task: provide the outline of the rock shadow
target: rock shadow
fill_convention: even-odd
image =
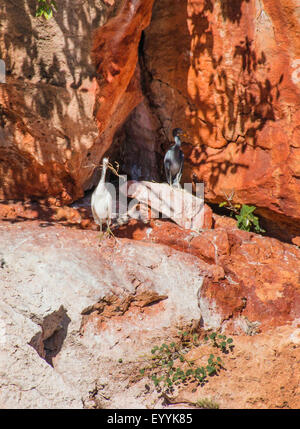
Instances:
[[[0,186],[5,199],[13,195],[17,198],[27,196],[36,196],[42,198],[46,196],[49,188],[53,190],[51,194],[60,195],[62,187],[71,198],[80,196],[76,178],[72,176],[74,154],[84,149],[84,139],[93,132],[96,138],[98,132],[86,95],[88,85],[97,75],[90,53],[93,31],[103,24],[112,8],[99,1],[74,2],[70,0],[57,0],[57,11],[49,21],[35,17],[37,0],[10,0],[0,5],[0,15],[4,17],[5,33],[3,37],[3,53],[0,49],[0,58],[4,58],[6,65],[6,84],[2,84],[1,88],[5,101],[5,106],[0,104],[0,170],[2,178],[10,178],[7,187],[4,179]],[[12,139],[20,133],[33,139],[31,152],[39,154],[36,159],[25,150],[20,150]],[[18,50],[24,58],[19,61],[13,61],[12,50]],[[74,117],[74,110],[80,111],[81,121]],[[71,151],[71,160],[64,160],[66,151]],[[55,50],[55,38],[59,41],[60,46]],[[62,183],[61,187],[57,185],[57,181]],[[50,52],[47,58],[47,48]],[[65,162],[71,166],[64,166]]]
[[[49,365],[54,366],[53,359],[57,356],[61,349],[65,339],[67,335],[68,326],[71,320],[67,314],[67,310],[62,306],[57,311],[50,314],[44,318],[41,324],[41,332],[34,335],[28,344],[36,350],[40,357],[46,361]]]

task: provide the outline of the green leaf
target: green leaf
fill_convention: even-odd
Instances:
[[[227,341],[228,345],[229,344],[233,343],[233,339],[232,338],[228,338]]]
[[[53,12],[51,8],[50,10],[44,12],[44,15],[48,21],[53,15]]]
[[[219,202],[219,207],[223,207],[227,205],[227,202],[225,201],[220,203]]]
[[[53,10],[57,10],[57,5],[55,1],[53,0],[38,0],[38,7],[35,14],[36,17],[43,17],[48,20],[53,17]]]
[[[169,386],[172,386],[173,383],[171,379],[169,377],[168,379],[167,377],[166,382]]]
[[[256,206],[254,206],[242,205],[241,211],[240,212],[241,216],[245,216],[249,215],[255,211],[256,210]]]
[[[215,373],[216,373],[216,371],[215,367],[209,365],[207,366],[206,367],[207,370],[209,375],[211,375]]]
[[[203,378],[204,377],[206,376],[206,371],[204,367],[202,366],[203,367],[198,367],[195,371],[196,376],[199,376],[201,373]]]

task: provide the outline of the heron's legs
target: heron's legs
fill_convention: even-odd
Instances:
[[[100,225],[99,234],[99,240],[101,241],[103,238],[104,232],[103,234],[102,227],[102,223],[100,220],[99,227]]]
[[[105,234],[109,237],[112,236],[117,243],[117,240],[110,227],[110,223],[112,222],[108,221],[107,222],[107,226]]]
[[[110,227],[110,225],[111,224],[107,223],[106,233],[109,237],[109,235],[115,236],[114,235]]]

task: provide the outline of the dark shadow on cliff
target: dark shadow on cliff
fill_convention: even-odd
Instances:
[[[90,57],[93,31],[106,20],[109,9],[101,1],[89,0],[75,4],[70,0],[57,0],[57,11],[49,21],[34,17],[37,5],[36,0],[7,0],[0,7],[0,14],[5,16],[6,31],[4,37],[5,52],[0,52],[0,57],[6,59],[7,83],[1,85],[7,101],[5,108],[0,106],[0,123],[3,128],[3,140],[16,133],[25,133],[33,137],[34,152],[39,154],[40,164],[24,151],[16,149],[15,144],[0,146],[0,160],[3,177],[12,177],[11,182],[16,184],[14,191],[16,197],[24,198],[22,183],[26,182],[27,194],[43,197],[48,193],[40,176],[46,175],[52,190],[56,188],[55,181],[57,177],[61,180],[66,191],[70,196],[79,194],[73,177],[66,171],[71,169],[60,167],[64,160],[54,158],[58,155],[57,145],[68,151],[71,147],[71,136],[74,149],[74,142],[78,143],[76,150],[80,151],[82,138],[89,133],[94,122],[91,112],[86,106],[84,98],[87,91],[83,82],[90,82],[96,75],[95,69]],[[11,50],[19,50],[23,57],[18,64],[12,62],[10,54]],[[80,121],[74,115],[74,109],[70,108],[71,101],[81,113]],[[11,195],[10,190],[1,185],[5,196]],[[60,43],[60,47],[56,52],[55,39]],[[47,58],[47,45],[49,49],[49,55]]]
[[[161,127],[157,129],[157,162],[161,167],[161,181],[165,180],[163,168],[163,157],[170,144],[172,127],[188,128],[189,134],[194,137],[182,144],[185,157],[184,180],[196,183],[206,178],[205,186],[212,202],[217,203],[223,197],[218,194],[214,196],[214,189],[220,188],[226,176],[246,177],[251,163],[251,154],[256,150],[269,151],[259,136],[278,119],[278,102],[281,96],[285,71],[274,74],[272,61],[267,50],[259,48],[247,29],[248,18],[246,14],[252,7],[249,0],[228,0],[220,1],[204,0],[200,2],[172,2],[168,0],[155,1],[150,27],[146,29],[141,41],[139,55],[142,74],[142,89],[151,109]],[[216,20],[223,20],[228,33],[224,32],[232,41],[231,49],[226,50],[216,24]]]
[[[244,152],[246,148],[246,137],[256,141],[256,133],[263,128],[266,122],[274,118],[271,93],[275,85],[268,81],[257,83],[257,93],[252,97],[251,88],[244,91],[242,83],[229,79],[223,56],[215,55],[215,42],[211,18],[215,8],[215,1],[207,0],[195,5],[184,2],[171,6],[168,0],[155,2],[150,28],[146,30],[141,40],[139,56],[142,73],[142,89],[152,111],[161,124],[157,140],[157,162],[160,166],[161,179],[164,180],[163,157],[170,144],[169,139],[173,127],[180,126],[180,115],[186,121],[186,110],[189,110],[189,119],[193,133],[201,141],[192,151],[189,142],[183,145],[186,162],[195,167],[210,163],[212,171],[209,186],[214,187],[223,175],[230,171],[234,174],[247,166],[233,159],[222,162],[215,160],[215,156],[211,156],[208,149],[212,147],[218,150],[219,155],[226,150],[227,143],[234,142],[238,151]],[[186,77],[185,83],[193,70],[196,80],[203,80],[204,70],[201,61],[202,57],[208,58],[212,64],[214,72],[203,84],[213,88],[218,100],[214,103],[202,94],[196,84],[193,88],[193,98],[189,94],[188,88],[171,74],[171,79],[167,82],[163,69],[156,68],[163,63],[161,59],[163,52],[159,51],[159,59],[153,50],[151,59],[148,52],[152,37],[163,40],[168,61],[167,69]],[[251,47],[251,41],[245,39],[235,49],[233,57],[239,64],[239,73],[252,73],[253,67],[265,60],[265,53],[257,59]],[[244,0],[230,2],[226,1],[221,5],[222,18],[238,25],[242,16],[242,7]],[[163,26],[164,10],[168,10],[169,18],[174,23]],[[154,86],[157,90],[159,84],[163,93],[154,93]],[[169,117],[166,117],[166,103],[170,106]],[[174,97],[176,91],[178,100],[171,102],[170,97]],[[245,104],[248,108],[250,103],[250,112],[245,113]],[[183,105],[177,104],[181,97]],[[174,33],[174,28],[181,29]],[[193,163],[189,160],[192,154]],[[219,143],[214,146],[214,140]]]
[[[190,164],[194,167],[200,167],[204,164],[211,164],[211,174],[209,180],[209,184],[211,188],[217,185],[221,177],[229,171],[233,174],[237,173],[240,169],[249,167],[233,160],[219,161],[215,160],[217,154],[218,159],[232,142],[235,146],[235,156],[238,160],[240,154],[245,152],[249,144],[254,148],[257,144],[257,135],[269,121],[275,121],[274,101],[280,97],[280,85],[283,80],[283,73],[277,81],[273,82],[268,78],[269,74],[266,54],[262,51],[258,53],[252,45],[252,41],[247,36],[236,45],[230,62],[232,71],[229,76],[227,62],[222,55],[216,56],[214,49],[214,40],[210,17],[214,10],[214,5],[210,0],[206,0],[201,12],[190,15],[191,25],[191,46],[193,54],[190,65],[195,75],[202,79],[203,67],[201,60],[202,55],[208,56],[211,62],[213,71],[205,83],[214,95],[213,100],[202,95],[197,85],[195,89],[195,95],[189,102],[191,113],[189,117],[195,131],[195,135],[200,137],[200,143],[193,151],[193,159],[197,161]],[[227,19],[238,25],[242,16],[241,8],[243,1],[223,1],[221,6],[223,19]],[[208,146],[217,149],[212,157],[208,152]],[[201,137],[205,131],[204,135],[210,135],[209,139]],[[187,155],[191,153],[191,149],[187,149]],[[261,74],[265,74],[265,78],[260,78]]]
[[[53,367],[53,359],[60,351],[67,335],[68,326],[71,320],[67,314],[67,310],[62,306],[60,306],[59,310],[54,312],[50,314],[44,318],[41,324],[41,332],[34,335],[28,344],[34,348],[42,359],[44,359],[47,363]]]
[[[242,6],[243,2],[248,3],[251,1],[249,0],[222,0],[220,3],[221,8],[221,12],[224,20],[228,20],[232,22],[233,23],[238,23],[239,25],[242,15]]]

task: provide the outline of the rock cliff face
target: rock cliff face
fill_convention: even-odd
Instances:
[[[191,0],[186,2],[163,0],[155,2],[151,24],[145,32],[143,51],[145,71],[148,81],[148,96],[152,104],[152,111],[168,133],[175,126],[180,126],[189,132],[190,138],[184,146],[186,162],[183,181],[204,181],[206,199],[211,202],[224,201],[224,193],[234,192],[234,201],[253,204],[260,208],[260,213],[278,222],[299,223],[300,213],[299,189],[300,141],[300,46],[299,42],[300,12],[296,1],[248,0],[231,1]]]
[[[1,25],[0,50],[7,67],[7,83],[0,86],[1,120],[0,171],[1,175],[0,192],[1,198],[22,198],[26,196],[58,196],[65,202],[73,201],[94,184],[98,176],[94,171],[104,153],[109,149],[112,156],[123,162],[122,168],[132,179],[163,180],[162,159],[174,126],[182,126],[191,136],[183,146],[186,162],[183,177],[184,181],[204,182],[206,200],[216,204],[224,199],[224,193],[234,191],[234,202],[255,204],[264,218],[276,224],[277,230],[289,231],[289,240],[299,235],[300,202],[299,198],[300,102],[300,80],[299,7],[296,0],[186,0],[148,0],[91,2],[86,5],[77,0],[71,4],[58,0],[58,13],[48,23],[34,17],[35,0],[26,0],[18,10],[8,2],[1,6],[1,13],[6,16]]]
[[[6,83],[0,83],[0,200],[0,227],[2,240],[0,244],[0,351],[0,407],[71,408],[92,407],[123,408],[153,406],[158,393],[148,388],[140,377],[140,354],[149,352],[154,342],[177,337],[179,329],[187,327],[196,331],[215,330],[232,334],[237,342],[236,353],[230,356],[228,371],[187,396],[216,394],[223,408],[284,407],[299,408],[300,401],[298,360],[300,348],[300,105],[300,10],[297,0],[104,0],[57,0],[58,11],[49,22],[34,18],[36,0],[23,0],[17,9],[13,1],[1,2],[0,55],[6,64]],[[183,144],[185,159],[183,182],[205,182],[205,202],[218,203],[231,193],[233,203],[256,205],[266,231],[296,245],[237,229],[235,220],[217,215],[205,204],[203,227],[190,230],[165,219],[151,219],[147,224],[134,220],[114,231],[116,237],[100,241],[86,198],[71,205],[98,181],[97,167],[105,153],[120,163],[121,171],[138,182],[129,197],[135,198],[142,180],[164,182],[163,158],[173,128],[179,125],[190,134]],[[160,189],[169,187],[155,182],[152,189]]]
[[[0,131],[0,198],[14,198],[55,196],[68,203],[80,197],[97,179],[97,172],[93,173],[104,153],[109,147],[116,130],[125,120],[128,115],[141,100],[139,69],[137,65],[137,48],[142,31],[150,21],[152,1],[123,2],[119,1],[94,1],[87,3],[77,0],[73,2],[57,1],[58,13],[49,21],[35,17],[36,0],[27,0],[17,8],[10,2],[1,5],[1,16],[5,16],[1,23],[0,46],[1,57],[6,63],[6,82],[0,85],[1,126]]]
[[[0,229],[2,239],[0,243],[0,408],[169,408],[148,378],[141,378],[140,370],[151,357],[152,346],[178,340],[178,330],[191,329],[204,335],[204,329],[220,329],[234,338],[234,351],[224,356],[226,369],[203,386],[189,385],[180,390],[181,400],[196,401],[200,398],[212,398],[222,408],[299,408],[300,400],[299,371],[300,343],[299,304],[300,250],[288,244],[225,226],[207,230],[197,235],[170,222],[155,219],[146,227],[133,220],[129,226],[115,231],[117,237],[100,241],[98,231],[80,229],[80,217],[74,208],[51,208],[32,203],[18,204],[0,204]],[[194,360],[203,360],[216,350],[207,348],[201,340],[201,346],[192,350]]]
[[[98,131],[93,115],[95,84],[95,72],[90,56],[93,31],[106,21],[108,10],[98,2],[83,3],[79,1],[71,2],[58,1],[57,5],[60,11],[54,18],[47,21],[42,18],[35,18],[36,0],[27,0],[19,3],[18,7],[12,2],[1,2],[1,11],[0,54],[6,65],[6,83],[0,85],[1,125],[0,132],[0,198],[23,198],[27,196],[45,197],[50,195],[59,196],[67,202],[79,197],[91,173],[91,169],[85,168],[87,164],[86,160],[97,139]]]

